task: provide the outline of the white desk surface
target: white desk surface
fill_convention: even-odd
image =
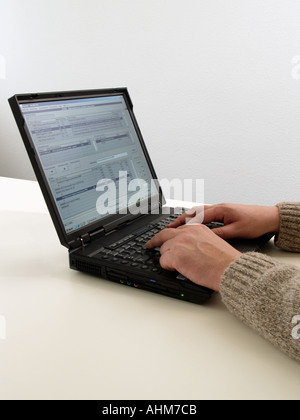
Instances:
[[[68,269],[67,250],[61,246],[36,182],[0,178],[1,247],[0,284],[0,313],[6,322],[6,340],[0,340],[0,399],[245,399],[300,399],[300,365],[275,348],[228,312],[217,294],[203,307],[112,283]],[[282,261],[300,266],[300,256],[277,251],[270,243],[265,252]]]

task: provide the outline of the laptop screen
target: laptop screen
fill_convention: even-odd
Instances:
[[[152,174],[125,100],[121,94],[120,95],[92,97],[22,103],[20,107],[42,168],[52,193],[66,233],[68,234],[98,221],[112,214],[126,214],[129,207],[136,203],[148,202],[151,197],[160,195],[157,186],[152,181]]]

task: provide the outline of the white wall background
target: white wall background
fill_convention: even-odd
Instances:
[[[35,179],[6,99],[16,93],[128,86],[135,108],[135,112],[159,178],[205,178],[205,201],[211,203],[224,201],[265,204],[273,204],[282,200],[300,201],[300,65],[300,0],[59,0],[0,0],[0,176]]]

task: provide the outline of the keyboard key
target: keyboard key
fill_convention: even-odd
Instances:
[[[146,249],[145,245],[149,240],[163,229],[167,228],[167,225],[178,217],[177,215],[170,215],[161,220],[157,223],[145,226],[137,230],[131,234],[108,246],[99,253],[99,257],[113,262],[132,266],[130,267],[141,268],[146,271],[158,273],[162,271],[160,264],[160,248],[156,248],[152,250]]]

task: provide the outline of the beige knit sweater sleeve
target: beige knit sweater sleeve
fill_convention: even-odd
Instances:
[[[246,324],[257,331],[276,346],[293,358],[300,362],[300,268],[284,264],[262,254],[256,253],[246,253],[229,266],[222,277],[221,292],[222,299],[229,310]],[[300,252],[300,203],[279,203],[278,207],[280,212],[280,231],[275,240],[275,245],[287,251]]]

